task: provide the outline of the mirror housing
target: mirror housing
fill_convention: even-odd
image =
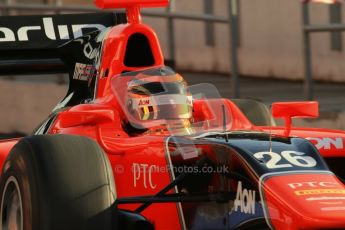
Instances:
[[[79,126],[87,125],[91,125],[95,126],[96,130],[96,136],[98,144],[108,153],[115,155],[122,155],[125,153],[121,150],[113,149],[107,145],[103,138],[101,126],[102,123],[111,122],[115,122],[117,114],[111,107],[107,106],[92,104],[83,104],[73,107],[67,111],[61,112],[59,116],[59,124],[61,128],[69,128]]]
[[[285,119],[285,130],[284,134],[285,136],[289,136],[291,130],[292,122],[292,118],[317,118],[319,115],[319,103],[316,101],[303,101],[299,102],[277,102],[272,104],[272,114],[274,118],[281,118]]]

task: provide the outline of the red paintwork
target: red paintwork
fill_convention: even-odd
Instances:
[[[281,229],[296,230],[329,229],[336,228],[344,225],[345,193],[345,187],[334,175],[328,174],[315,173],[311,174],[296,174],[278,175],[265,180],[263,188],[263,192],[267,209],[271,222],[276,229]]]
[[[316,118],[319,116],[319,112],[318,107],[319,107],[319,103],[315,101],[309,101],[305,102],[277,102],[272,104],[272,113],[273,117],[278,118],[284,118],[285,122],[285,130],[284,135],[289,137],[290,133],[292,124],[292,118]]]
[[[9,140],[1,140],[0,143],[0,166],[2,170],[5,161],[10,151],[16,143],[17,143],[19,139],[11,139]],[[1,169],[0,174],[2,171]]]
[[[97,7],[103,9],[125,8],[135,7],[137,6],[144,7],[164,7],[168,5],[169,4],[169,0],[95,0],[94,2]]]
[[[107,153],[112,166],[116,185],[117,197],[123,197],[143,195],[153,195],[158,192],[171,182],[171,177],[168,170],[158,172],[153,170],[153,168],[144,168],[139,180],[135,180],[135,175],[140,175],[132,169],[139,164],[145,166],[152,166],[154,161],[154,167],[165,168],[169,163],[165,151],[165,136],[153,136],[129,137],[122,129],[119,115],[114,108],[104,106],[97,105],[89,105],[89,111],[84,111],[85,106],[80,105],[62,113],[50,133],[61,134],[76,134],[90,137],[96,140],[103,148]],[[177,208],[177,204],[157,204],[150,207],[142,213],[160,229],[181,229]],[[106,118],[95,125],[94,121],[95,116],[102,117],[102,111],[106,111]],[[124,205],[120,208],[133,209],[139,206],[138,205]],[[165,219],[159,218],[163,212],[170,218]],[[76,123],[76,116],[80,116],[79,124]],[[71,120],[67,114],[72,113]],[[152,171],[150,178],[150,170]],[[65,125],[71,125],[70,127]]]
[[[290,136],[295,136],[305,138],[310,140],[314,144],[315,144],[319,151],[323,157],[345,157],[345,132],[338,130],[323,129],[315,128],[307,128],[293,127]],[[258,127],[267,132],[271,132],[278,135],[284,135],[285,127]],[[326,141],[328,145],[324,146],[320,145],[322,140]],[[338,145],[335,145],[336,140]]]
[[[141,33],[148,38],[154,58],[154,66],[164,65],[164,58],[155,32],[149,27],[141,23],[139,9],[136,7],[139,1],[131,0],[122,1],[108,0],[97,0],[96,4],[101,8],[122,7],[128,8],[129,24],[115,26],[109,30],[104,40],[100,66],[98,70],[98,84],[96,98],[94,104],[78,105],[60,113],[49,131],[50,134],[72,134],[86,136],[97,141],[107,154],[112,166],[116,184],[117,197],[125,197],[141,195],[153,195],[172,181],[173,177],[167,167],[171,165],[170,156],[166,154],[166,135],[130,137],[123,129],[122,124],[123,111],[113,94],[111,90],[111,80],[124,71],[132,71],[140,69],[124,66],[124,60],[126,45],[130,36],[136,33]],[[299,213],[302,209],[310,212],[314,206],[304,207],[301,200],[291,198],[291,194],[281,182],[292,183],[296,178],[290,175],[286,176],[273,177],[265,182],[264,192],[269,204],[270,213],[273,217],[273,224],[278,227],[283,225],[279,219],[275,218],[274,207],[278,207],[278,213],[284,214],[288,218],[296,218],[309,228],[315,221],[303,222],[302,217],[307,213]],[[213,104],[220,110],[223,103],[232,120],[227,126],[227,130],[239,130],[270,131],[274,134],[283,135],[285,127],[257,127],[252,124],[234,103],[227,99],[217,99],[206,102],[201,100],[193,102],[194,111],[193,116],[196,121],[211,119],[216,125],[221,127],[223,120],[218,117],[213,118],[207,104]],[[184,223],[180,219],[180,209],[178,204],[154,204],[142,213],[154,224],[157,229],[181,229]],[[345,132],[319,129],[291,128],[291,135],[313,138],[341,138],[345,142]],[[0,165],[1,169],[8,154],[18,140],[0,141]],[[286,204],[290,200],[298,200],[297,205],[301,206],[300,210],[295,210],[289,206],[281,206],[281,202],[273,197],[276,192],[281,197],[286,197]],[[345,149],[332,149],[319,149],[324,157],[339,156],[345,156]],[[167,4],[167,0],[140,0],[140,6],[161,6]],[[300,110],[296,113],[289,113],[287,117],[313,115],[315,111],[312,103],[310,111]],[[316,175],[319,180],[337,180],[332,176]],[[286,115],[288,111],[278,109],[277,103],[275,107],[276,115]],[[316,178],[314,174],[298,176],[304,179],[309,180]],[[122,208],[135,209],[139,205],[123,205]],[[315,218],[322,218],[319,211],[310,215]],[[290,104],[286,105],[295,110],[301,106]],[[330,219],[337,223],[338,217],[336,213]],[[292,221],[291,229],[294,229],[296,221]],[[221,114],[221,110],[214,113]],[[162,170],[153,170],[158,167]]]
[[[155,32],[148,26],[143,24],[127,24],[125,25],[119,25],[112,28],[109,32],[107,36],[104,40],[102,59],[101,65],[99,71],[99,81],[97,91],[97,98],[101,98],[111,94],[111,77],[119,74],[125,71],[134,71],[139,68],[127,67],[124,64],[125,51],[128,39],[132,35],[136,33],[140,33],[146,36],[150,43],[155,62],[154,66],[164,65],[164,59],[157,36]],[[104,75],[107,69],[109,70],[108,78],[104,76]]]
[[[294,118],[316,118],[319,116],[319,112],[318,108],[319,104],[317,101],[308,101],[304,102],[277,102],[272,104],[272,115],[277,118],[287,118],[285,117]]]
[[[319,115],[318,102],[314,101],[308,102],[278,102],[272,104],[272,115],[277,118],[284,118],[286,122],[285,127],[257,127],[262,129],[267,132],[271,132],[274,134],[288,136],[295,136],[305,138],[310,140],[318,149],[323,157],[340,157],[345,156],[345,132],[337,130],[322,129],[312,128],[302,128],[292,127],[292,118],[317,118]]]

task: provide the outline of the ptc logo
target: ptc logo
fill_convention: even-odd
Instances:
[[[292,183],[288,184],[289,187],[293,189],[295,189],[303,187],[318,188],[323,187],[330,188],[339,187],[340,185],[336,182],[295,182],[297,183]]]
[[[83,36],[83,29],[89,28],[94,29],[101,30],[105,29],[105,26],[100,24],[87,24],[65,25],[54,25],[53,17],[43,17],[42,20],[42,25],[33,25],[20,27],[17,31],[13,31],[13,30],[7,27],[0,27],[0,42],[6,42],[25,41],[29,41],[29,32],[36,31],[43,31],[46,37],[50,40],[67,40],[71,39],[71,35],[69,31],[72,31],[73,38],[77,38]],[[57,31],[58,33],[54,32]]]

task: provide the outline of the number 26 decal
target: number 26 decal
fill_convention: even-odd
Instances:
[[[267,156],[271,157],[270,158],[266,163],[266,167],[270,169],[287,168],[296,166],[298,167],[311,168],[316,166],[317,164],[316,160],[312,157],[308,156],[305,156],[305,153],[301,152],[293,151],[283,151],[282,150],[281,155],[277,153],[273,152],[259,152],[254,154],[254,157],[260,160],[264,159],[266,155]],[[290,163],[286,164],[281,163],[282,158],[283,158],[289,162]]]

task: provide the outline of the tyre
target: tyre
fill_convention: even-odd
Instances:
[[[115,191],[113,175],[107,157],[101,148],[92,140],[84,137],[65,135],[43,135],[23,138],[14,146],[5,162],[0,181],[0,197],[1,201],[0,208],[0,229],[7,230],[67,230],[71,229],[102,230],[114,229],[113,225],[114,209]]]

